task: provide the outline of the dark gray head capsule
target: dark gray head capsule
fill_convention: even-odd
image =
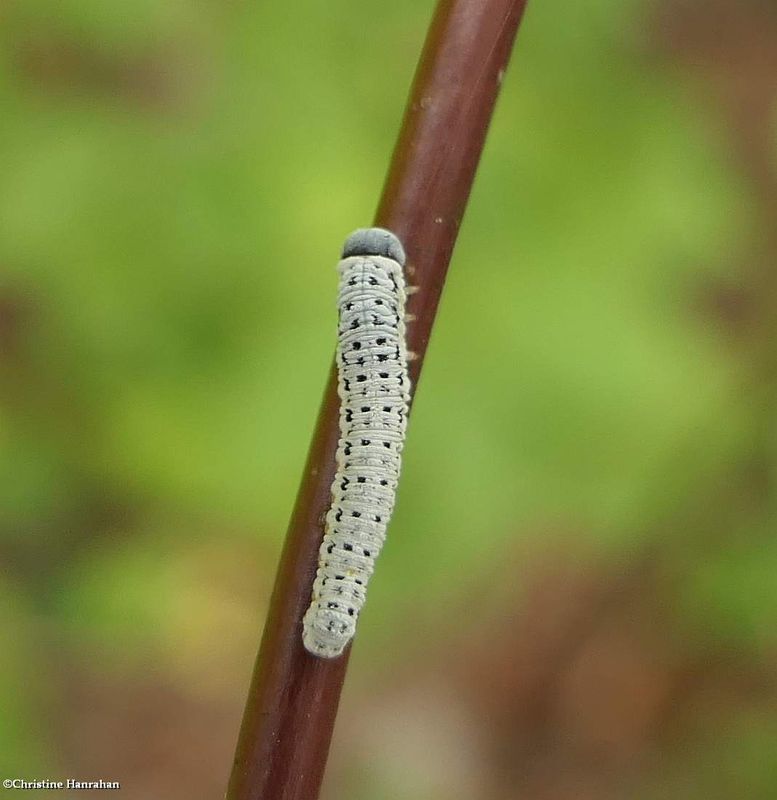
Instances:
[[[404,250],[398,238],[390,231],[380,228],[363,228],[355,231],[348,237],[344,245],[342,253],[343,258],[355,256],[365,256],[376,255],[390,258],[404,266],[405,260]]]

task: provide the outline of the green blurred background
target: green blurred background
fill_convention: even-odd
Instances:
[[[478,800],[763,799],[777,797],[777,494],[777,6],[770,0],[530,0],[457,246],[411,423],[399,503],[355,647],[324,790],[326,800]],[[433,3],[413,0],[281,4],[219,0],[9,0],[0,7],[0,625],[0,777],[121,780],[125,800],[222,797],[276,563],[334,346],[336,261],[344,235],[371,220]]]

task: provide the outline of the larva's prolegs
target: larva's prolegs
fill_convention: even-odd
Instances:
[[[309,652],[328,659],[340,655],[355,633],[355,626],[394,505],[406,428],[409,396],[405,334],[405,282],[403,272],[405,256],[401,243],[391,232],[377,228],[357,230],[347,239],[338,268],[340,277],[338,299],[339,312],[337,362],[340,405],[340,436],[336,455],[337,467],[332,489],[332,504],[326,518],[326,530],[319,553],[319,566],[313,586],[311,603],[303,619],[303,642]]]

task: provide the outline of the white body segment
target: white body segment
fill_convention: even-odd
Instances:
[[[357,230],[347,241],[338,268],[340,277],[338,298],[339,314],[337,361],[340,404],[340,437],[336,454],[337,468],[311,601],[303,621],[303,641],[308,652],[327,659],[340,655],[355,633],[357,617],[365,601],[367,585],[382,546],[395,501],[410,398],[404,316],[405,310],[404,251],[394,235],[381,229]]]

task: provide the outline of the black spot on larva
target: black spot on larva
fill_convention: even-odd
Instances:
[[[356,610],[351,607],[349,607],[347,612],[349,616],[354,616],[355,612],[355,611]]]
[[[365,557],[371,557],[371,551],[365,549],[364,551],[363,549],[363,553]]]
[[[357,482],[361,484],[367,483],[366,482],[366,477],[360,476],[358,477],[357,478]]]
[[[338,509],[335,515],[335,519],[336,521],[340,521],[342,518],[342,509]]]
[[[344,550],[349,552],[353,551],[353,545],[349,543],[345,543],[343,546]]]
[[[389,356],[385,354],[378,354],[377,357],[378,362],[382,363],[387,361]]]
[[[383,444],[384,447],[390,450],[391,444],[392,443],[384,441]]]
[[[357,383],[358,382],[364,382],[367,380],[367,376],[363,374],[361,374],[356,376]]]
[[[362,412],[366,413],[370,411],[370,406],[362,406],[361,409]]]
[[[327,604],[327,608],[331,609],[335,609],[339,608],[339,604],[334,602],[328,602]]]
[[[388,485],[388,481],[384,479],[383,478],[380,482],[381,487],[382,486],[386,486]]]
[[[364,446],[368,446],[371,444],[371,440],[367,439],[361,439],[361,445]]]
[[[384,345],[386,342],[386,338],[382,337],[377,339],[376,340],[376,344],[379,345]]]
[[[351,322],[350,329],[358,329],[360,325],[360,324],[358,319],[355,319]]]
[[[357,341],[352,343],[352,348],[355,350],[359,350],[361,347],[361,343]]]
[[[379,375],[379,377],[385,379],[389,377],[389,373],[385,372],[380,372]]]
[[[361,516],[361,512],[356,511],[352,511],[352,512],[351,516],[355,518],[360,518]]]
[[[392,407],[390,406],[384,406],[383,409],[383,411],[389,413],[392,411]]]

